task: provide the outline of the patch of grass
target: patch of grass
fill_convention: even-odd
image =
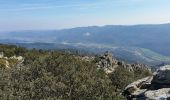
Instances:
[[[168,61],[169,62],[170,61],[170,57],[169,56],[165,56],[157,53],[148,49],[144,48],[141,48],[142,53],[146,56],[152,59],[162,61]]]

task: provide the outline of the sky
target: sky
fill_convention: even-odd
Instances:
[[[5,31],[28,30],[38,30],[57,29],[70,28],[74,27],[91,26],[115,25],[123,25],[146,24],[155,24],[170,23],[170,0],[0,0],[0,31]]]

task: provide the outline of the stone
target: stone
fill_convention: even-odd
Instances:
[[[141,79],[130,84],[126,87],[123,93],[124,96],[129,100],[135,99],[138,100],[166,100],[170,99],[170,65],[165,65],[167,66],[164,66],[157,70],[157,72],[156,72],[151,76]]]
[[[15,59],[19,62],[17,63],[20,64],[24,62],[24,57],[20,56],[13,56],[8,59]]]
[[[149,90],[144,93],[145,97],[150,100],[168,100],[166,99],[170,98],[170,94],[169,91],[170,93],[170,88],[161,88],[163,89],[155,90]]]
[[[2,52],[0,52],[0,58],[3,58],[4,57],[4,53]]]
[[[112,54],[108,52],[106,52],[106,54],[105,52],[103,56],[102,54],[99,58],[100,59],[98,63],[97,64],[98,68],[102,69],[107,73],[112,73],[115,69],[116,67],[117,69],[117,62],[119,62],[115,59],[113,59]]]
[[[129,64],[127,64],[126,67],[127,70],[131,72],[134,71],[131,65]]]
[[[147,77],[142,79],[141,79],[134,82],[128,85],[125,89],[123,93],[124,95],[129,97],[129,96],[133,97],[131,96],[138,96],[142,94],[142,93],[146,91],[146,88],[143,88],[149,86],[151,81],[152,77]],[[142,89],[139,88],[143,87],[142,88]]]
[[[165,85],[170,85],[170,65],[166,65],[166,66],[161,67],[156,73],[154,76],[153,81],[152,79],[152,84],[156,84]]]
[[[119,67],[121,67],[125,69],[126,69],[131,72],[131,71],[138,70],[142,70],[147,71],[145,70],[149,71],[148,70],[151,72],[150,68],[147,66],[143,64],[131,64],[133,65],[129,64],[124,63],[126,62],[120,61],[119,61],[113,58],[111,53],[107,52],[106,53],[105,52],[103,56],[102,54],[99,58],[99,62],[97,63],[98,69],[103,69],[106,73],[110,73],[114,72],[115,69]]]

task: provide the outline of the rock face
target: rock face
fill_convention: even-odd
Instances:
[[[97,65],[99,69],[105,69],[103,70],[107,73],[111,73],[118,67],[122,67],[128,70],[129,71],[139,70],[140,69],[145,70],[149,70],[151,69],[147,66],[143,64],[126,64],[125,62],[121,61],[119,61],[115,59],[112,57],[112,53],[106,52],[106,54],[105,52],[103,56],[102,54],[99,58],[99,63],[98,61]]]
[[[169,85],[170,87],[170,65],[167,65],[162,67],[161,66],[160,70],[158,70],[155,76],[152,81],[152,84],[167,85]]]
[[[105,69],[103,70],[107,73],[110,73],[114,71],[114,69],[118,67],[117,63],[118,65],[118,61],[115,59],[113,59],[112,54],[108,52],[106,52],[106,53],[98,58],[100,59],[99,62],[97,64],[98,68],[103,69]]]
[[[162,67],[156,72],[155,72],[153,76],[147,77],[132,83],[126,87],[123,93],[123,95],[127,97],[128,100],[134,99],[139,100],[170,100],[170,65],[167,65]]]

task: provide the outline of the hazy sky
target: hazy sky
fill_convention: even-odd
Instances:
[[[79,26],[106,25],[115,25],[122,24],[120,25],[135,24],[145,24],[170,23],[170,0],[0,0],[0,31],[24,30],[47,29],[57,29],[75,27]]]

